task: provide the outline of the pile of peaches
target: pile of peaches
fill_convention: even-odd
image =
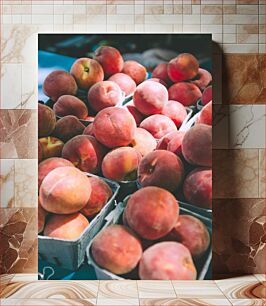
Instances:
[[[199,207],[211,209],[212,191],[212,102],[211,73],[199,67],[198,61],[192,54],[184,53],[166,63],[160,64],[152,71],[152,78],[147,79],[147,68],[135,61],[124,61],[120,51],[112,47],[104,46],[96,50],[93,58],[80,58],[74,62],[69,72],[59,70],[51,72],[43,82],[43,91],[52,101],[52,107],[39,103],[38,111],[39,207],[39,232],[46,236],[70,240],[78,238],[94,217],[99,213],[112,196],[112,191],[102,177],[121,183],[135,182],[137,191],[130,197],[124,215],[124,225],[115,225],[100,232],[93,244],[92,250],[95,261],[101,266],[116,274],[124,274],[133,270],[139,262],[141,279],[184,279],[194,279],[196,274],[191,255],[199,256],[205,252],[209,244],[209,233],[199,219],[179,214],[177,198]],[[163,274],[153,275],[154,266],[148,267],[150,263],[158,259],[156,254],[174,261],[183,262],[184,269],[192,267],[189,273],[184,272],[185,276],[173,274]],[[197,119],[191,128],[179,130],[187,116],[187,108],[191,108],[195,111],[197,103],[203,107],[197,115]],[[166,245],[150,243],[161,239],[171,240],[176,242],[160,242]],[[171,261],[166,261],[164,265],[171,272]],[[96,174],[100,177],[88,177],[86,173]],[[145,247],[137,237],[145,240]],[[188,243],[177,243],[183,240],[189,239]],[[148,249],[142,254],[142,248]],[[193,240],[198,241],[195,247]],[[113,238],[114,244],[109,245]],[[169,257],[170,253],[176,254]]]

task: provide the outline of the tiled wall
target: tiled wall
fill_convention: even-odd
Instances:
[[[37,120],[37,33],[88,32],[140,32],[213,33],[213,59],[215,74],[215,95],[213,143],[214,184],[213,188],[214,204],[213,248],[214,252],[213,267],[214,276],[218,277],[223,274],[265,272],[265,226],[266,222],[265,201],[265,98],[264,67],[265,37],[265,0],[144,0],[44,1],[27,0],[15,1],[2,0],[1,5],[1,98],[0,143],[1,164],[0,259],[1,272],[37,272],[36,206],[37,162],[36,134]]]

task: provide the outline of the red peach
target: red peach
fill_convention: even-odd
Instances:
[[[84,129],[83,134],[84,135],[94,136],[95,137],[94,133],[93,132],[93,123],[90,124]]]
[[[62,95],[57,101],[54,105],[53,108],[54,111],[57,116],[62,117],[69,115],[73,115],[80,119],[85,119],[88,115],[88,110],[84,102],[78,98],[73,96],[67,95]]]
[[[182,144],[185,133],[186,132],[178,131],[172,136],[167,146],[167,150],[174,153],[175,154],[180,157],[182,156]]]
[[[39,141],[38,139],[38,163],[40,163],[41,162],[43,158],[42,153],[42,146],[40,142]]]
[[[168,89],[169,99],[170,100],[174,100],[179,102],[185,106],[190,106],[195,105],[197,101],[201,98],[202,94],[200,90],[195,84],[185,82],[181,82],[173,85]]]
[[[203,105],[206,105],[208,102],[212,101],[212,86],[209,86],[203,91],[201,101]]]
[[[196,80],[193,80],[192,83],[198,86],[202,92],[209,84],[210,84],[212,80],[212,76],[210,72],[204,69],[200,68],[199,69],[198,74]]]
[[[40,143],[42,152],[42,159],[46,159],[52,157],[60,157],[64,144],[61,140],[55,137],[47,136],[49,137],[44,137],[39,139],[38,142]]]
[[[207,124],[208,125],[212,126],[212,101],[209,102],[209,103],[204,106],[200,112],[198,119],[197,118],[197,123]]]
[[[134,148],[142,155],[140,156],[144,156],[146,155],[154,150],[155,150],[157,144],[155,138],[146,130],[142,128],[137,128],[135,134],[134,138],[131,144],[133,148]]]
[[[176,133],[180,133],[177,131],[173,131],[175,132],[171,132],[162,137],[158,142],[156,148],[156,150],[167,150],[168,144],[172,138],[173,138]]]
[[[130,102],[132,101],[129,102],[123,106],[126,110],[127,109],[134,118],[137,125],[138,126],[144,118],[144,115],[140,112],[138,110],[135,106],[133,102],[134,101]]]
[[[168,75],[168,64],[166,63],[161,63],[156,66],[152,73],[152,78],[157,78],[161,80],[167,84],[170,85],[172,83]]]
[[[138,62],[131,60],[125,62],[123,68],[122,72],[126,74],[132,78],[135,82],[137,85],[141,83],[146,79],[147,73],[146,68]]]
[[[43,137],[50,136],[52,133],[55,127],[56,123],[56,118],[54,113],[52,109],[44,104],[38,103],[38,137]]]
[[[170,101],[166,102],[162,111],[162,115],[164,115],[171,119],[176,125],[178,129],[179,128],[187,116],[187,112],[185,108],[182,104],[178,102],[173,100],[168,100]]]
[[[39,198],[38,200],[38,233],[41,233],[43,231],[45,223],[45,218],[46,220],[47,213],[42,207],[40,204]]]
[[[125,94],[125,96],[127,96],[131,94],[135,91],[136,88],[136,84],[132,78],[126,74],[122,73],[116,73],[109,78],[109,81],[112,81],[116,83]]]
[[[146,80],[147,81],[153,81],[161,84],[167,88],[168,86],[166,83],[158,78],[151,78]]]

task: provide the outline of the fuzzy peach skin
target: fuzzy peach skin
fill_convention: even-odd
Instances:
[[[103,81],[104,77],[104,72],[101,65],[95,60],[94,59],[86,58],[78,58],[73,64],[70,71],[71,75],[74,77],[79,88],[86,90],[87,90],[93,85],[98,82]]]
[[[173,153],[168,151],[162,150],[156,150],[149,153],[141,160],[138,170],[138,181],[142,187],[151,186],[155,186],[163,188],[171,192],[175,191],[180,185],[183,179],[184,174],[184,170],[183,165],[179,157],[178,157]]]
[[[102,159],[106,152],[106,148],[103,147],[93,136],[85,135],[78,135],[71,139],[64,145],[62,153],[62,157],[72,162],[76,167],[85,172],[96,173],[100,170]]]
[[[102,172],[105,177],[112,180],[119,181],[131,181],[137,179],[137,171],[138,167],[141,157],[140,153],[132,147],[121,147],[113,150],[106,154],[102,162]]]
[[[90,124],[84,129],[83,134],[84,135],[94,136],[95,137],[94,133],[93,132],[93,123]]]
[[[147,71],[145,67],[136,61],[130,60],[125,62],[123,68],[122,72],[126,74],[132,78],[137,85],[138,85],[144,81],[146,81],[145,80],[147,76]]]
[[[92,255],[96,263],[102,268],[119,275],[127,273],[133,270],[137,265],[142,255],[142,249],[141,244],[138,238],[126,227],[119,225],[113,224],[104,229],[94,238],[91,249]]]
[[[183,53],[173,59],[169,62],[167,67],[168,75],[171,81],[174,82],[179,82],[191,79],[195,77],[198,73],[199,68],[199,64],[197,60],[192,54],[187,53]]]
[[[60,96],[65,95],[76,95],[77,91],[78,88],[75,80],[71,74],[65,71],[61,70],[57,70],[52,72],[45,78],[43,85],[43,90],[44,94],[51,98],[53,101],[57,101]]]
[[[92,86],[88,92],[88,100],[91,107],[94,111],[98,112],[103,109],[105,108],[114,106],[121,102],[122,100],[123,95],[121,90],[119,86],[114,82],[110,81],[101,81]]]
[[[122,108],[114,107],[110,107],[104,109],[97,114],[94,121],[92,130],[97,140],[108,148],[112,148],[129,145],[132,141],[134,137],[136,129],[136,123],[132,115],[126,110]]]
[[[193,257],[198,257],[202,256],[209,246],[210,242],[210,236],[207,228],[202,221],[195,217],[190,215],[180,215],[178,221],[176,225],[171,232],[167,235],[166,239],[168,239],[172,241],[176,241],[181,243],[188,248],[190,252]]]
[[[40,163],[41,162],[43,158],[42,153],[42,146],[40,142],[39,141],[38,139],[38,163]]]
[[[156,150],[167,150],[168,142],[169,144],[170,140],[174,137],[174,135],[178,133],[178,131],[173,131],[175,132],[171,132],[162,137],[157,143]]]
[[[130,113],[134,118],[137,126],[138,126],[145,117],[142,113],[138,111],[138,110],[135,106],[133,102],[133,100],[130,101],[124,105],[122,107],[129,111]]]
[[[170,100],[166,102],[162,111],[162,115],[164,115],[171,119],[175,124],[177,127],[178,128],[180,127],[187,116],[187,112],[185,106],[180,103],[176,101],[172,100]]]
[[[210,101],[204,106],[200,112],[200,114],[197,120],[197,124],[198,123],[206,124],[212,126],[212,101]]]
[[[101,211],[101,210],[106,204],[111,197],[112,195],[112,190],[106,182],[102,179],[98,177],[89,177],[90,184],[91,188],[91,193],[90,198],[88,202],[84,208],[81,211],[82,214],[89,218],[91,218]]]
[[[149,81],[153,81],[161,84],[167,88],[168,88],[168,85],[163,81],[158,78],[150,78],[146,80]]]
[[[191,106],[196,104],[197,100],[201,98],[202,94],[199,88],[194,84],[186,82],[181,82],[173,85],[168,89],[169,99],[170,100],[174,100],[179,102],[185,106]]]
[[[186,201],[199,207],[211,209],[212,205],[212,169],[197,168],[188,174],[184,181],[183,190]]]
[[[187,162],[193,165],[203,166],[210,167],[212,166],[212,127],[208,125],[204,124],[196,124],[186,132],[182,142],[182,153]]]
[[[175,124],[171,119],[166,116],[158,114],[157,115],[153,115],[149,117],[148,117],[141,122],[140,127],[146,130],[152,134],[155,139],[160,139],[166,135],[167,134],[171,132],[177,131],[177,128]]]
[[[149,187],[141,188],[130,196],[125,209],[125,217],[129,226],[142,238],[150,240],[155,240],[161,238],[171,231],[177,222],[179,211],[179,204],[173,195],[169,192],[161,188],[151,186]]]
[[[38,166],[38,189],[39,189],[44,178],[53,170],[60,167],[74,167],[74,165],[69,161],[63,158],[59,157],[51,157],[53,158],[49,158],[41,162]]]
[[[64,144],[61,140],[55,137],[48,136],[48,137],[39,138],[38,142],[39,142],[41,146],[42,156],[42,160],[52,157],[60,157],[61,155]]]
[[[168,100],[168,93],[166,87],[161,84],[157,82],[151,81],[146,81],[139,85],[138,85],[135,91],[133,96],[133,100],[134,104],[139,111],[143,114],[145,115],[160,114],[165,104]]]
[[[180,158],[182,155],[182,147],[181,149],[183,139],[185,134],[185,132],[179,131],[175,131],[177,132],[172,132],[166,135],[162,138],[160,140],[157,144],[156,150],[167,150],[179,156]]]
[[[119,51],[115,48],[108,46],[101,46],[95,51],[95,55],[94,57],[101,65],[104,71],[105,78],[107,78],[114,74],[121,72],[123,68],[124,62],[123,58]]]
[[[142,157],[155,150],[157,143],[154,137],[146,130],[142,128],[137,128],[135,134],[133,141],[131,142],[131,146],[137,150],[141,155]]]
[[[202,105],[206,105],[208,102],[212,101],[212,86],[209,86],[203,91],[201,100],[202,104]]]
[[[186,247],[180,243],[174,242],[161,242],[152,246],[145,250],[139,264],[139,275],[141,280],[196,280],[197,272],[190,253]]]
[[[131,94],[135,91],[136,87],[136,83],[135,82],[131,77],[126,74],[122,73],[117,73],[113,75],[107,80],[115,82],[125,94],[125,96],[127,96]]]
[[[49,107],[40,103],[38,103],[38,137],[43,137],[50,136],[52,133],[55,127],[56,123],[56,118],[54,113],[52,109]]]
[[[152,73],[152,78],[157,78],[165,83],[165,84],[170,85],[172,82],[169,77],[168,74],[168,63],[161,63],[156,66]]]
[[[89,225],[89,221],[80,213],[73,213],[75,214],[65,215],[54,215],[49,218],[44,230],[44,236],[46,236],[59,239],[72,240],[79,238],[84,231]]]
[[[191,81],[191,82],[199,87],[202,92],[212,81],[212,76],[210,72],[204,69],[201,68],[200,67],[197,75],[196,80]]]
[[[44,228],[46,216],[47,216],[47,212],[44,210],[40,204],[39,198],[38,200],[38,234],[42,232]]]
[[[76,97],[68,95],[62,95],[56,102],[53,107],[54,112],[57,116],[62,117],[69,115],[73,115],[75,116],[79,119],[85,119],[88,115],[88,111],[87,107],[83,101]]]
[[[57,214],[70,214],[78,211],[82,209],[86,205],[89,200],[91,192],[90,182],[87,176],[82,172],[78,169],[74,167],[60,167],[55,169],[48,173],[46,177],[44,178],[40,187],[40,204],[46,211]]]

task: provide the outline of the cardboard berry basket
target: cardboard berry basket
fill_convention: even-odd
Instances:
[[[80,236],[80,237],[74,240],[67,240],[48,237],[46,236],[38,235],[38,254],[42,260],[59,266],[70,270],[77,270],[84,261],[86,249],[87,245],[100,230],[104,224],[106,216],[115,208],[116,200],[117,195],[120,187],[116,182],[100,177],[102,179],[109,185],[112,190],[113,194],[107,203],[103,208],[92,220],[89,225]],[[89,177],[96,177],[98,176],[88,173],[85,174]]]
[[[209,274],[211,271],[212,249],[211,245],[212,229],[212,221],[209,217],[202,215],[195,211],[192,206],[190,210],[189,208],[183,207],[183,204],[179,202],[180,208],[180,214],[187,214],[193,216],[197,218],[203,222],[207,228],[210,236],[210,244],[208,249],[202,257],[194,261],[197,271],[197,279],[202,280],[210,278]],[[93,240],[92,240],[86,249],[86,253],[88,261],[88,264],[94,267],[97,279],[104,280],[122,280],[127,279],[122,275],[119,276],[99,267],[92,257],[91,251],[91,247]],[[124,201],[119,203],[115,209],[108,215],[106,219],[106,223],[103,228],[103,229],[113,224],[122,224],[122,216],[128,200],[130,196],[129,196],[124,199]]]

